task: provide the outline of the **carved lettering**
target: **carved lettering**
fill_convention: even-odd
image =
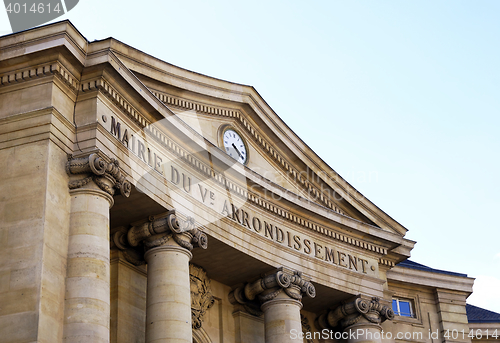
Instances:
[[[242,209],[241,208],[242,218],[242,225],[247,227],[250,228],[250,225],[248,220],[249,216],[249,214]]]
[[[240,212],[238,208],[232,204],[231,203],[232,209],[232,219],[236,221],[241,224],[240,217]]]
[[[171,166],[171,182],[176,185],[179,184],[180,178],[178,170],[173,166]]]
[[[225,200],[222,211],[220,212],[224,215],[229,216],[230,214],[229,209],[228,202],[229,201]]]
[[[282,244],[288,248],[298,251],[322,260],[348,269],[361,272],[365,274],[369,273],[369,261],[359,257],[354,254],[348,254],[328,245],[320,244],[313,239],[302,238],[291,231],[278,227],[272,223],[264,221],[264,228],[260,219],[241,208],[239,209],[228,200],[224,199],[224,203],[221,211],[223,215],[231,219],[244,227],[251,229],[269,239]],[[147,147],[142,138],[135,137],[134,134],[129,134],[128,128],[122,124],[113,116],[111,116],[111,126],[110,133],[114,136],[133,153],[155,170],[161,173],[166,179],[169,172],[166,168],[168,164],[163,164],[163,159],[158,152]],[[187,173],[171,165],[170,172],[170,178],[172,183],[179,186],[182,178],[182,187],[186,192],[191,193],[192,177]],[[208,195],[210,205],[214,205],[216,195],[214,191],[207,188],[197,181],[201,195],[197,198],[206,205]],[[373,265],[370,270],[376,270]]]
[[[295,235],[293,237],[294,242],[295,242],[293,246],[294,249],[299,250],[300,250],[302,245],[301,246],[300,237],[301,236]]]
[[[183,188],[186,192],[190,193],[191,189],[191,180],[189,176],[187,177],[186,176],[183,172],[182,174],[183,182]],[[186,181],[187,178],[187,182]]]
[[[111,134],[116,136],[119,139],[117,140],[121,140],[121,124],[113,117],[115,116],[111,116]]]
[[[335,256],[334,252],[336,252],[332,249],[327,248],[329,247],[325,247],[325,261],[329,262],[330,261],[335,264],[338,264],[335,261]]]
[[[260,232],[261,230],[261,223],[259,218],[255,217],[253,217],[252,221],[253,227],[256,232]]]
[[[354,269],[352,268],[353,266],[356,271],[358,270],[357,260],[356,257],[353,256],[349,254],[348,256],[349,260],[349,269]]]
[[[346,255],[345,253],[339,251],[338,254],[339,259],[339,263],[338,263],[340,266],[348,268],[347,262],[345,261]]]
[[[271,239],[275,239],[273,237],[272,225],[267,223],[268,222],[264,221],[265,233],[265,237],[268,237],[268,234]]]
[[[314,244],[315,257],[321,258],[321,253],[322,245],[318,244],[315,241]]]
[[[360,258],[358,258],[361,263],[362,268],[362,272],[366,274],[367,273],[366,269],[366,265],[368,265],[368,261],[364,259]]]
[[[129,130],[125,129],[122,140],[122,144],[124,144],[128,149],[129,143],[128,131]]]
[[[163,170],[161,170],[162,158],[155,153],[154,155],[155,163],[155,170],[163,174]]]
[[[208,189],[207,188],[203,189],[203,187],[199,182],[198,186],[199,185],[200,192],[202,199],[203,202],[205,202],[205,200],[207,193]],[[225,204],[226,206],[226,203]]]
[[[276,230],[276,240],[278,243],[282,243],[284,240],[284,235],[283,230],[275,226]]]
[[[311,244],[310,240],[306,239],[304,241],[304,251],[306,254],[310,254],[311,252],[311,248],[310,244]]]
[[[147,162],[146,159],[144,152],[145,154],[145,148],[144,144],[140,141],[138,139],[138,157],[142,159],[145,162]]]

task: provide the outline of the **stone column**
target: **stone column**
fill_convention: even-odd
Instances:
[[[300,334],[302,331],[300,312],[302,305],[301,301],[303,294],[312,297],[316,297],[315,289],[308,277],[299,272],[293,271],[286,268],[282,267],[272,272],[265,274],[262,278],[235,289],[229,294],[229,300],[238,307],[242,307],[251,313],[258,314],[257,310],[257,303],[261,304],[260,308],[263,312],[264,316],[265,332],[265,343],[291,343],[297,341],[292,339],[292,333]]]
[[[158,343],[177,342],[192,343],[192,312],[190,270],[189,262],[192,257],[191,250],[195,247],[207,248],[207,235],[194,227],[194,220],[190,217],[183,219],[174,211],[170,211],[162,216],[152,217],[146,222],[131,228],[126,233],[122,230],[117,230],[112,240],[116,246],[123,251],[133,264],[137,256],[136,249],[140,244],[145,251],[144,258],[148,264],[147,277],[146,332],[146,343],[154,342]]]
[[[192,256],[190,251],[178,245],[172,240],[163,245],[148,250],[145,255],[145,259],[148,265],[146,321],[146,342],[170,342],[174,341],[183,342],[192,342],[191,306],[189,270],[189,262]]]
[[[387,319],[392,320],[394,317],[394,313],[391,307],[381,304],[379,298],[374,297],[370,299],[363,298],[358,296],[353,300],[344,303],[333,310],[319,316],[317,320],[320,328],[330,330],[343,331],[342,337],[346,339],[348,343],[357,343],[361,342],[372,343],[382,343],[382,327],[379,325]]]
[[[97,154],[92,154],[88,157],[69,160],[67,166],[67,171],[72,177],[69,184],[71,199],[71,206],[66,285],[64,327],[64,342],[109,342],[110,308],[110,275],[109,242],[109,210],[113,203],[113,195],[117,189],[125,196],[129,196],[131,186],[120,173],[118,163],[115,159],[108,162],[102,157]],[[86,174],[86,178],[76,180],[74,174]]]
[[[263,303],[261,307],[264,313],[265,334],[266,342],[273,343],[278,343],[293,342],[291,332],[297,333],[301,333],[302,329],[300,311],[302,307],[302,303],[298,300],[291,298],[283,292],[280,292],[276,297]]]

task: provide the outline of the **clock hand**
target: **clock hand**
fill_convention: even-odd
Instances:
[[[233,148],[234,148],[240,157],[241,157],[241,154],[233,142],[232,144]]]

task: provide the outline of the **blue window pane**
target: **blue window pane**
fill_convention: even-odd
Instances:
[[[399,310],[398,312],[397,301],[398,300],[394,299],[392,301],[392,308],[394,312],[394,313],[398,314]]]
[[[400,311],[400,316],[412,317],[410,316],[412,316],[410,307],[410,303],[406,301],[399,301]]]

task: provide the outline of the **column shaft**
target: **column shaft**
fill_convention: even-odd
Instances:
[[[147,299],[146,322],[146,343],[174,342],[179,343],[192,343],[191,295],[190,290],[189,262],[192,256],[191,252],[179,246],[171,239],[165,244],[147,251],[145,257],[148,264],[147,277]]]
[[[265,332],[265,343],[296,343],[296,340],[292,339],[293,335],[290,333],[302,333],[302,328],[300,314],[300,310],[302,307],[302,303],[289,297],[283,291],[273,299],[266,302],[261,307],[264,312]]]
[[[71,190],[71,210],[65,304],[64,341],[73,343],[86,342],[109,342],[110,308],[110,280],[109,237],[109,208],[113,201],[111,196],[91,184],[86,188]]]

